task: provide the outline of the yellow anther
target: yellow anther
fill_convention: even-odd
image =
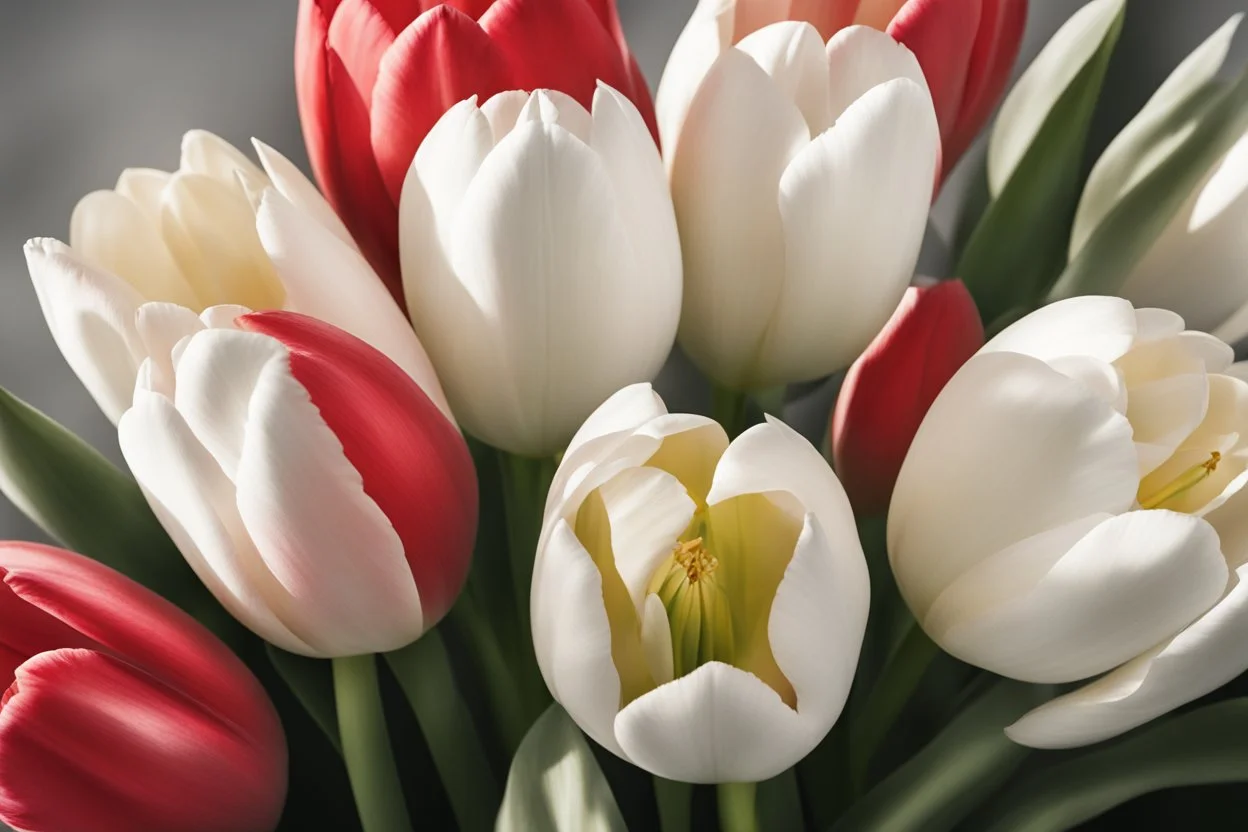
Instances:
[[[1159,508],[1165,503],[1185,493],[1209,477],[1216,469],[1221,459],[1221,454],[1217,451],[1213,451],[1207,460],[1186,470],[1173,480],[1147,497],[1139,500],[1142,509],[1152,509]]]
[[[705,547],[703,538],[699,536],[683,543],[678,543],[674,548],[674,557],[679,566],[683,568],[690,583],[696,583],[701,579],[713,573],[718,566],[718,561]]]

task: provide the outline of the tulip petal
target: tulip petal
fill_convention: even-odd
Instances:
[[[1047,362],[1060,357],[1084,355],[1107,363],[1115,362],[1130,350],[1136,338],[1137,322],[1135,311],[1129,302],[1120,298],[1100,296],[1069,298],[1043,307],[1006,328],[983,347],[981,353],[1010,352],[1025,355]]]
[[[1103,398],[1034,358],[1014,353],[992,352],[971,357],[937,398],[916,435],[900,472],[889,512],[888,543],[891,566],[909,606],[921,620],[937,596],[960,575],[985,558],[1038,533],[1096,513],[1119,514],[1134,505],[1138,480],[1137,458],[1130,422]]]
[[[554,526],[548,543],[537,552],[532,583],[532,635],[539,666],[553,697],[594,740],[618,755],[623,755],[613,733],[613,722],[620,706],[621,680],[611,658],[611,630],[603,600],[603,580],[597,567],[566,521],[560,519]]]
[[[735,49],[725,52],[712,67],[692,103],[671,162],[672,189],[684,257],[685,292],[680,325],[680,343],[693,360],[717,382],[738,388],[752,384],[758,348],[766,333],[781,288],[776,271],[785,258],[784,226],[776,191],[787,166],[811,141],[803,116],[752,58]]]
[[[564,454],[565,461],[577,455],[581,448],[598,439],[635,430],[653,419],[668,413],[662,399],[647,381],[627,386],[612,395],[587,418],[570,442]]]
[[[173,357],[175,348],[181,340],[205,328],[204,322],[189,309],[175,304],[159,303],[146,303],[136,311],[135,326],[149,357],[144,363],[144,377],[138,388],[162,394],[172,399],[175,388],[174,364]]]
[[[262,170],[235,147],[218,136],[206,130],[190,130],[182,138],[180,170],[206,175],[225,184],[233,184],[240,175],[250,189],[261,190],[270,183]]]
[[[668,152],[664,159],[669,163],[690,105],[707,73],[718,58],[734,41],[734,9],[739,5],[733,0],[700,0],[688,22],[675,43],[661,77],[655,101],[659,131],[663,145]]]
[[[327,46],[340,58],[352,84],[364,102],[371,102],[374,88],[381,76],[380,65],[384,54],[395,40],[395,32],[369,0],[341,0],[330,21],[327,36]]]
[[[171,174],[161,170],[138,168],[127,168],[120,174],[114,190],[120,195],[137,205],[153,226],[158,228],[160,220],[160,206],[163,190],[171,178]]]
[[[811,24],[794,21],[784,21],[769,26],[746,36],[737,43],[736,48],[752,57],[802,113],[812,135],[818,135],[830,127],[837,113],[830,110],[831,96],[828,59],[825,53],[825,42]]]
[[[1031,541],[980,562],[950,585],[933,604],[923,623],[935,640],[953,655],[1004,676],[1031,682],[1060,683],[1075,681],[1111,670],[1184,628],[1217,602],[1226,588],[1228,573],[1215,530],[1202,519],[1167,511],[1138,511],[1113,517],[1098,524],[1066,550],[1060,540]]]
[[[779,203],[785,234],[784,277],[753,380],[762,385],[816,379],[849,365],[869,344],[891,316],[912,277],[926,225],[939,148],[938,128],[926,93],[909,79],[896,79],[870,89],[842,114],[833,128],[818,138],[789,165],[781,180]]]
[[[324,8],[324,0],[300,0],[295,33],[295,86],[301,127],[313,171],[330,201],[341,208],[340,195],[344,186],[338,179],[337,148],[329,85],[329,64],[326,44],[330,17],[333,10]]]
[[[1186,338],[1182,333],[1174,338],[1150,342],[1137,347],[1116,363],[1129,392],[1127,416],[1131,422],[1139,456],[1140,477],[1144,477],[1163,463],[1196,428],[1206,416],[1209,390],[1209,376],[1204,353],[1211,352],[1202,340]]]
[[[32,239],[24,248],[31,279],[50,330],[65,359],[109,419],[116,422],[129,405],[139,365],[144,355],[142,344],[134,328],[134,312],[144,300],[133,287],[113,274],[90,265],[65,244],[49,239]]]
[[[503,55],[474,19],[448,5],[442,5],[421,16],[400,34],[381,60],[380,75],[371,100],[371,142],[383,180],[392,199],[397,203],[411,162],[426,135],[453,104],[475,95],[483,100],[509,87],[507,69]]]
[[[644,463],[649,467],[661,469],[674,475],[683,485],[700,508],[706,506],[718,463],[730,444],[727,435],[720,423],[705,417],[687,414],[661,415],[639,429],[637,433],[662,439],[659,449]]]
[[[908,78],[926,92],[929,87],[923,69],[912,51],[879,29],[861,25],[855,25],[838,31],[826,44],[828,72],[831,79],[831,117],[836,120],[856,101],[872,88],[893,79]]]
[[[262,141],[253,138],[252,143],[268,177],[279,192],[296,206],[311,215],[314,219],[346,244],[355,249],[356,245],[345,225],[328,202],[300,170],[283,155]]]
[[[711,662],[638,698],[619,712],[615,720],[615,735],[626,759],[663,778],[692,783],[753,782],[767,779],[790,767],[821,740],[825,732],[785,704],[771,688],[751,673],[719,662]]]
[[[287,290],[287,309],[319,318],[359,337],[383,353],[406,371],[422,388],[449,420],[452,416],[434,369],[408,322],[375,273],[358,251],[330,233],[309,214],[302,211],[277,192],[270,190],[265,193],[256,220],[260,238]]]
[[[0,817],[23,829],[72,829],[87,832],[112,832],[123,829],[174,829],[201,832],[225,829],[256,832],[275,828],[285,795],[285,756],[265,752],[277,747],[274,736],[257,736],[201,703],[120,658],[91,650],[64,649],[39,655],[22,665],[0,711],[0,779]],[[156,779],[135,773],[158,774]]]

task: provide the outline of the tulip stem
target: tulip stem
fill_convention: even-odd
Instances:
[[[461,830],[491,830],[501,800],[501,792],[487,759],[477,727],[455,682],[448,653],[440,632],[434,628],[406,648],[386,654],[386,659],[413,710]]]
[[[712,383],[712,415],[722,426],[730,439],[734,439],[746,429],[748,393],[728,389]]]
[[[654,776],[654,785],[661,832],[687,832],[691,829],[693,785]]]
[[[756,808],[757,783],[724,783],[717,786],[717,800],[721,832],[759,832]]]
[[[412,829],[390,743],[380,692],[375,655],[367,655],[333,658],[334,688],[343,753],[363,832],[408,832]]]

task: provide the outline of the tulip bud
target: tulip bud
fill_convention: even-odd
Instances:
[[[943,173],[947,173],[970,146],[1001,97],[1020,48],[1027,11],[1027,0],[789,0],[701,0],[673,49],[659,87],[657,106],[659,126],[665,147],[674,147],[695,95],[717,57],[759,29],[786,20],[811,23],[825,41],[849,25],[864,25],[886,32],[914,52],[933,97],[943,148]]]
[[[883,33],[860,25],[840,31],[826,46],[810,24],[776,23],[751,35],[718,57],[693,99],[684,127],[671,153],[671,184],[684,256],[685,292],[679,340],[693,361],[722,387],[741,390],[812,380],[848,366],[887,321],[911,279],[925,230],[939,148],[937,124],[921,71],[912,54]]]
[[[61,351],[107,416],[115,422],[130,403],[138,368],[148,354],[135,327],[135,311],[147,301],[175,304],[195,314],[217,305],[296,311],[325,320],[368,341],[409,372],[449,416],[437,378],[412,329],[327,203],[295,166],[271,148],[255,142],[264,171],[228,143],[208,132],[195,130],[184,135],[180,168],[174,173],[148,169],[123,170],[115,189],[90,193],[77,204],[71,221],[70,246],[51,239],[30,240],[25,248],[29,269],[45,317]]]
[[[730,444],[720,424],[699,416],[670,414],[648,384],[619,390],[589,418],[568,447],[550,489],[535,564],[531,596],[533,636],[537,659],[552,695],[587,734],[612,752],[661,777],[693,783],[753,782],[769,778],[797,763],[823,739],[842,711],[854,674],[866,624],[869,591],[867,568],[848,501],[832,470],[808,442],[778,420],[751,428]]]
[[[548,88],[564,92],[588,108],[599,80],[620,91],[637,105],[648,124],[653,125],[652,105],[646,82],[625,41],[613,0],[301,0],[295,50],[296,87],[301,121],[313,170],[330,200],[396,297],[401,299],[398,247],[398,207],[404,180],[416,150],[437,121],[453,105],[476,94],[483,100],[505,90]]]
[[[675,337],[681,301],[681,253],[674,215],[659,155],[638,111],[623,95],[604,85],[595,93],[592,114],[568,96],[552,91],[501,93],[479,107],[473,98],[452,108],[429,135],[415,157],[402,199],[402,260],[409,310],[417,333],[429,349],[456,415],[468,432],[505,451],[528,456],[548,456],[560,450],[592,410],[621,386],[653,378],[666,360]]]
[[[830,435],[836,470],[858,515],[867,516],[885,511],[896,477],[912,440],[929,407],[950,377],[984,344],[984,332],[974,301],[960,280],[910,287],[890,320],[846,374],[831,422]]]
[[[291,652],[322,658],[390,651],[412,642],[441,619],[461,589],[469,566],[477,516],[477,490],[472,462],[463,438],[408,375],[369,345],[324,323],[289,312],[253,313],[211,329],[174,307],[150,305],[140,309],[140,328],[173,346],[163,361],[149,358],[141,372],[134,404],[118,424],[121,449],[157,516],[196,572],[226,609],[263,638]]]
[[[7,679],[0,705],[0,820],[16,829],[109,832],[116,830],[166,830],[170,832],[266,832],[276,827],[287,791],[287,756],[281,725],[262,688],[241,662],[198,623],[159,596],[102,565],[70,552],[36,544],[0,542],[0,624],[5,634],[0,669]]]
[[[888,516],[888,557],[899,588],[919,624],[939,646],[963,661],[1021,681],[1051,683],[1091,682],[1028,713],[1006,731],[1015,741],[1034,747],[1057,748],[1083,745],[1116,736],[1216,689],[1248,669],[1248,522],[1248,384],[1231,374],[1232,350],[1210,335],[1186,330],[1180,316],[1160,309],[1136,309],[1123,299],[1089,296],[1051,304],[1007,328],[967,361],[939,394],[915,436],[897,480]]]

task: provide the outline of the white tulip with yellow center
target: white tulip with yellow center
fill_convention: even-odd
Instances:
[[[1064,683],[1100,678],[1029,713],[1006,731],[1016,742],[1042,748],[1074,747],[1113,737],[1218,688],[1248,668],[1248,531],[1248,386],[1236,376],[1230,348],[1212,336],[1187,330],[1178,314],[1157,309],[1136,309],[1122,298],[1080,297],[1041,308],[999,334],[954,376],[928,412],[903,465],[890,508],[888,531],[890,561],[902,594],[926,633],[948,653],[995,673],[1029,682]]]
[[[532,585],[533,634],[539,665],[553,696],[591,737],[618,755],[659,776],[688,783],[753,782],[774,776],[808,755],[835,723],[848,695],[865,629],[869,591],[867,568],[846,494],[819,452],[790,428],[774,420],[746,431],[731,444],[717,422],[695,415],[670,414],[648,384],[623,388],[598,409],[575,436],[557,472],[547,502]]]
[[[147,355],[167,349],[168,345],[147,343],[159,335],[145,332],[135,313],[146,302],[171,304],[199,313],[218,305],[257,311],[284,309],[318,317],[365,340],[405,369],[448,417],[450,412],[430,362],[400,308],[358,250],[348,232],[315,187],[283,156],[258,141],[256,147],[264,171],[219,137],[198,129],[184,135],[179,170],[126,169],[114,189],[91,192],[78,203],[71,218],[70,245],[44,238],[28,241],[25,254],[40,304],[59,348],[106,415],[115,422],[130,405],[139,369]]]
[[[741,390],[812,380],[848,366],[887,322],[912,277],[926,225],[940,154],[938,122],[921,68],[912,53],[883,32],[861,25],[840,30],[826,44],[811,24],[784,21],[761,28],[718,56],[695,92],[678,138],[665,148],[684,261],[685,292],[679,330],[679,342],[696,364],[721,386]]]

